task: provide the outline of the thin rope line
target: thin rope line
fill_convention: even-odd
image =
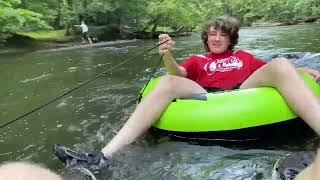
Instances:
[[[164,55],[161,55],[160,59],[153,71],[144,87],[141,91],[140,90],[139,96],[137,101],[140,102],[142,98],[142,95],[144,91],[150,82],[155,73],[162,61]]]
[[[73,92],[78,89],[95,80],[99,78],[108,72],[126,63],[127,62],[132,60],[139,56],[152,50],[164,43],[168,41],[169,40],[167,40],[163,42],[158,44],[139,53],[133,57],[127,60],[125,60],[118,64],[103,72],[97,75],[93,78],[85,82],[63,94],[36,108],[28,112],[23,114],[12,120],[5,123],[0,126],[0,129],[5,127],[33,113],[50,104]]]

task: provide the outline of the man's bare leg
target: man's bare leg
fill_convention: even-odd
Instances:
[[[320,179],[320,149],[319,151],[318,149],[317,154],[313,163],[299,173],[295,178],[295,180],[316,180]]]
[[[11,163],[4,164],[0,166],[0,180],[19,180],[23,179],[28,180],[56,180],[62,180],[62,179],[59,175],[48,169],[39,165],[28,162],[9,162]]]
[[[257,87],[268,86],[275,87],[280,93],[284,98],[290,107],[318,134],[320,134],[320,105],[318,100],[315,95],[312,91],[301,78],[297,71],[294,67],[287,59],[281,58],[282,59],[277,59],[260,68],[245,81],[240,88],[252,88]]]
[[[300,76],[294,67],[288,60],[281,58],[282,59],[277,59],[259,69],[250,77],[242,84],[241,88],[251,88],[265,86],[269,86],[277,88],[277,89],[285,99],[288,104],[298,115],[304,119],[307,124],[320,136],[320,105],[318,99],[312,91],[301,78]],[[318,151],[317,155],[314,162],[296,176],[295,180],[313,180],[320,179],[320,151]]]
[[[89,43],[92,44],[92,42],[91,38],[88,38]]]
[[[162,78],[161,82],[157,86],[137,107],[133,113],[128,120],[120,130],[116,136],[102,149],[103,154],[108,157],[126,145],[131,143],[150,128],[154,123],[161,115],[170,103],[176,98],[187,97],[196,94],[206,93],[206,91],[199,85],[193,81],[189,80],[190,79],[174,76],[167,76]]]
[[[86,41],[82,36],[82,40],[81,44],[85,44],[86,42]]]

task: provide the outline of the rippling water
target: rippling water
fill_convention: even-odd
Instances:
[[[159,59],[158,50],[153,50],[107,73],[102,77],[58,101],[0,130],[0,162],[11,160],[30,160],[44,164],[60,172],[65,168],[52,154],[52,144],[59,143],[80,150],[98,150],[102,147],[112,138],[134,109],[138,92],[146,82]],[[270,179],[273,164],[280,156],[293,151],[312,149],[313,139],[292,140],[275,148],[243,149],[222,147],[217,145],[207,146],[193,145],[189,143],[172,141],[165,137],[156,138],[148,134],[114,156],[115,162],[112,166],[112,171],[100,176],[101,179],[111,178],[116,179],[216,179],[220,180],[239,179]],[[0,56],[0,83],[2,84],[0,92],[0,120],[2,124],[62,94],[102,72],[156,44],[157,40],[138,40],[134,41],[117,43],[106,46],[91,47],[61,51],[47,51]],[[313,55],[320,51],[320,25],[315,25],[259,28],[250,28],[241,30],[239,48],[246,50],[267,61],[275,57],[287,54],[293,54],[302,57],[308,52]],[[200,35],[194,34],[193,36],[176,38],[177,46],[174,55],[178,61],[182,61],[190,55],[203,53]],[[291,61],[299,66],[306,66],[320,70],[320,57],[315,57],[304,61],[294,59]],[[162,68],[158,73],[165,73]]]

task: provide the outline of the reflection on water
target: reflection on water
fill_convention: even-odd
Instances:
[[[60,143],[78,150],[92,151],[100,149],[113,137],[134,109],[138,93],[148,79],[159,59],[157,49],[130,61],[126,64],[107,73],[101,78],[96,80],[73,93],[37,112],[32,114],[0,131],[0,161],[17,160],[30,160],[48,165],[52,169],[63,171],[64,167],[52,154],[52,144]],[[223,147],[217,145],[207,146],[192,145],[188,143],[171,141],[165,137],[156,138],[148,134],[138,141],[117,154],[112,165],[112,171],[104,175],[101,179],[111,178],[116,179],[249,179],[270,179],[272,166],[277,159],[286,153],[294,151],[313,148],[313,143],[309,139],[288,143],[284,142],[283,145],[270,150],[256,149],[247,150]],[[23,54],[0,56],[0,81],[2,85],[0,92],[1,125],[34,108],[62,94],[127,59],[131,58],[156,44],[157,40],[138,40],[103,46],[76,48],[60,51],[46,51]],[[246,50],[267,61],[275,57],[289,53],[302,57],[307,51],[314,55],[320,51],[319,43],[320,27],[315,25],[302,26],[276,27],[242,29],[239,48]],[[203,53],[200,36],[196,34],[192,36],[176,38],[177,46],[174,55],[180,63],[190,55]],[[319,70],[320,56],[305,60],[292,59],[292,62],[300,66],[307,66]],[[165,69],[161,68],[156,74],[163,74]]]

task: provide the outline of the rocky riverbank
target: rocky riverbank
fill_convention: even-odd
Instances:
[[[86,44],[82,44],[81,39],[81,32],[80,32],[70,35],[72,36],[67,36],[63,39],[55,40],[41,40],[29,37],[29,36],[18,34],[11,35],[4,38],[0,39],[0,54],[7,54],[29,52],[38,50],[59,49],[65,49],[85,47],[90,45]],[[177,33],[171,32],[172,33],[164,32],[156,32],[152,33],[148,32],[111,32],[101,28],[97,29],[92,28],[91,38],[93,39],[94,44],[89,46],[93,46],[104,44],[108,44],[113,42],[117,42],[128,41],[136,39],[146,39],[157,38],[159,34],[164,33],[169,33],[172,37],[179,36],[186,36],[191,35],[191,32],[181,32]],[[106,33],[110,33],[107,36]]]
[[[305,19],[304,19],[288,21],[284,22],[253,22],[251,25],[251,27],[263,27],[280,26],[296,25],[310,23],[320,24],[320,17],[309,17]]]

